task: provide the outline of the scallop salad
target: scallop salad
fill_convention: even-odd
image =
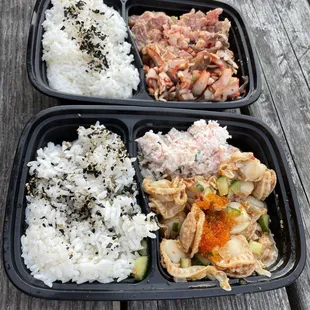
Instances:
[[[263,276],[270,277],[269,267],[277,261],[278,251],[272,234],[269,227],[270,219],[265,201],[275,188],[277,180],[275,171],[267,167],[250,152],[243,152],[227,143],[229,136],[227,129],[220,126],[217,122],[200,120],[196,122],[184,133],[173,128],[168,134],[148,132],[142,137],[137,139],[140,163],[144,177],[143,188],[149,197],[150,206],[158,215],[162,237],[160,245],[161,264],[176,281],[190,281],[206,278],[219,281],[220,286],[226,290],[231,290],[229,278],[244,278],[256,273]],[[174,163],[167,166],[167,162]]]

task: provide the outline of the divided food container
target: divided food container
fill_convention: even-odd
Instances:
[[[16,287],[33,296],[55,299],[88,300],[122,300],[173,299],[216,296],[264,291],[288,285],[297,279],[305,264],[305,240],[297,197],[283,152],[274,134],[266,125],[251,117],[226,113],[173,109],[130,107],[123,107],[90,105],[76,106],[71,105],[52,108],[42,111],[29,122],[22,133],[17,149],[9,187],[3,237],[4,263],[7,274]],[[217,120],[221,126],[226,126],[232,137],[228,142],[244,151],[249,151],[270,168],[275,170],[278,180],[275,190],[266,201],[271,219],[271,229],[274,235],[279,252],[279,258],[272,270],[271,278],[254,275],[242,280],[230,279],[232,289],[229,293],[220,288],[217,281],[203,280],[180,283],[176,283],[161,266],[159,250],[159,232],[156,239],[149,240],[148,247],[150,262],[146,278],[138,283],[132,278],[123,281],[106,284],[96,283],[88,283],[80,284],[55,282],[52,289],[32,277],[24,264],[21,254],[21,236],[25,230],[25,186],[28,176],[27,163],[36,158],[36,150],[45,146],[49,141],[60,143],[65,140],[70,141],[77,139],[76,129],[80,126],[89,126],[97,121],[122,137],[132,157],[137,157],[137,147],[135,140],[149,130],[167,132],[174,127],[180,130],[185,130],[195,121],[200,119]],[[146,196],[142,193],[141,184],[142,179],[137,161],[135,164],[136,176],[139,186],[139,202],[144,213],[149,212]]]
[[[137,14],[141,14],[146,11],[162,11],[172,16],[179,16],[190,11],[192,8],[205,12],[219,7],[223,9],[220,19],[228,18],[231,22],[231,28],[229,36],[230,48],[235,53],[235,60],[239,67],[238,74],[238,78],[242,81],[241,76],[247,76],[249,81],[246,91],[240,98],[234,101],[216,102],[157,101],[147,94],[146,84],[142,61],[135,46],[134,40],[128,28],[129,35],[128,41],[132,46],[132,53],[134,56],[134,64],[137,68],[140,74],[141,81],[137,90],[133,94],[131,98],[121,100],[98,97],[85,96],[59,92],[52,89],[48,83],[46,71],[46,63],[42,61],[42,40],[43,30],[42,23],[45,18],[45,11],[51,7],[51,0],[38,0],[35,6],[30,29],[27,52],[27,66],[29,79],[35,88],[45,94],[63,100],[77,101],[85,103],[137,106],[153,107],[180,108],[216,110],[230,109],[243,107],[251,104],[258,99],[261,89],[261,80],[259,72],[257,57],[253,47],[249,32],[245,22],[238,11],[229,5],[218,1],[198,1],[176,0],[110,0],[104,1],[107,5],[112,7],[119,12],[128,26],[128,16]]]

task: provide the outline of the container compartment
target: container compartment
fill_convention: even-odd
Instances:
[[[283,186],[284,184],[283,174],[277,162],[275,152],[262,133],[254,127],[245,126],[239,122],[234,124],[223,121],[219,117],[219,122],[222,126],[226,126],[232,138],[227,141],[234,146],[245,152],[253,152],[256,157],[269,168],[275,170],[278,178],[277,185],[274,191],[265,201],[268,207],[268,213],[271,219],[270,229],[274,236],[279,252],[278,260],[270,269],[272,272],[272,279],[282,277],[283,273],[291,268],[291,261],[295,260],[296,251],[294,241],[290,238],[291,232],[290,218],[287,215],[286,211],[288,198]],[[152,121],[147,120],[138,122],[134,131],[135,139],[144,135],[147,131],[152,130],[156,133],[158,132],[167,133],[173,127],[179,130],[185,131],[192,125],[195,120],[191,121],[180,121],[176,120],[164,121],[156,118]],[[270,278],[259,276],[251,276],[246,278],[246,282],[269,282]],[[160,256],[158,252],[158,266],[165,278],[169,281],[174,282],[174,280],[160,264]],[[201,285],[206,282],[211,282],[216,285],[216,281],[205,280],[189,282],[194,285]],[[237,286],[240,280],[231,279],[230,282]]]
[[[52,297],[55,291],[68,291],[85,292],[88,290],[98,291],[99,290],[114,291],[122,290],[126,285],[130,285],[134,287],[140,283],[147,281],[153,271],[155,262],[152,249],[155,248],[154,240],[148,240],[148,244],[149,266],[146,278],[140,282],[135,281],[132,276],[120,282],[116,282],[105,284],[97,282],[80,284],[69,282],[64,284],[59,281],[55,281],[51,290],[41,281],[34,278],[26,267],[21,256],[21,236],[24,234],[27,227],[25,221],[26,197],[26,192],[25,185],[29,180],[27,163],[35,159],[37,155],[36,152],[38,149],[46,146],[49,141],[55,144],[60,144],[64,141],[72,142],[78,138],[77,131],[79,126],[89,127],[98,121],[103,124],[110,130],[119,135],[129,151],[129,129],[125,123],[115,117],[106,117],[103,115],[95,115],[85,118],[77,114],[73,114],[45,119],[28,125],[25,130],[20,142],[16,157],[16,163],[12,176],[11,185],[14,181],[15,192],[12,196],[12,187],[8,198],[8,202],[11,206],[10,210],[12,222],[7,230],[9,241],[5,238],[4,245],[4,250],[14,256],[12,263],[8,263],[6,267],[9,273],[12,267],[16,272],[15,277],[17,276],[22,280],[27,282],[26,287],[20,287],[27,293],[32,294],[32,288],[39,294],[46,289],[50,291]],[[138,193],[137,200],[141,208],[143,213],[148,214],[148,208],[142,195],[142,189],[136,176],[135,179],[138,184]],[[134,165],[137,177],[138,166]]]
[[[249,82],[246,89],[246,93],[242,95],[240,99],[234,101],[218,102],[208,102],[204,101],[198,102],[175,101],[159,102],[146,93],[143,98],[155,101],[159,106],[170,107],[190,108],[199,109],[211,109],[216,108],[220,109],[240,107],[251,103],[257,99],[260,91],[260,79],[256,62],[256,55],[254,52],[246,25],[241,16],[234,8],[224,3],[215,1],[201,2],[181,0],[164,0],[162,1],[154,0],[146,2],[142,0],[128,0],[126,3],[125,20],[128,25],[128,18],[132,15],[140,15],[147,11],[161,11],[170,16],[179,16],[190,11],[193,8],[205,12],[219,7],[223,8],[223,12],[220,16],[220,20],[227,18],[231,21],[231,27],[229,35],[230,49],[234,52],[235,60],[239,67],[237,76],[240,80],[240,86],[242,83],[242,76],[248,76]],[[145,75],[144,82],[145,84]]]
[[[203,112],[188,110],[151,108],[146,111],[142,108],[104,106],[106,107],[93,106],[64,106],[52,108],[42,111],[28,123],[20,139],[15,158],[9,187],[3,237],[3,250],[5,270],[13,284],[30,295],[53,299],[90,300],[128,300],[173,299],[219,296],[269,290],[288,285],[297,279],[305,264],[305,240],[298,202],[285,157],[276,137],[267,126],[251,117],[227,113]],[[156,239],[148,240],[149,244],[150,265],[147,277],[141,282],[136,282],[130,278],[119,283],[102,284],[98,283],[87,283],[79,285],[72,283],[55,283],[51,289],[39,281],[34,279],[27,270],[21,257],[20,238],[24,231],[25,217],[25,185],[28,175],[27,163],[35,158],[35,151],[50,141],[59,143],[65,140],[73,140],[77,137],[76,130],[79,125],[88,126],[98,121],[121,136],[129,150],[130,155],[134,157],[138,154],[135,140],[149,130],[168,132],[173,127],[184,131],[195,121],[201,119],[218,120],[221,125],[227,126],[232,138],[229,142],[244,151],[251,151],[263,162],[277,172],[278,182],[275,191],[267,200],[268,211],[271,216],[271,226],[279,251],[279,260],[272,270],[272,277],[268,279],[260,276],[251,276],[244,280],[230,279],[232,291],[228,292],[221,289],[216,281],[203,280],[176,284],[161,266],[159,254],[159,232]],[[147,198],[140,187],[142,179],[137,163],[135,163],[136,177],[139,184],[139,201],[143,212],[148,212]]]
[[[44,31],[42,24],[45,19],[45,12],[52,7],[51,0],[37,0],[32,17],[28,39],[27,56],[27,68],[29,80],[37,90],[49,96],[62,99],[86,101],[93,99],[98,102],[105,100],[110,100],[109,98],[97,97],[90,97],[83,95],[76,95],[57,91],[50,87],[48,82],[46,69],[46,62],[42,60],[43,53],[42,38]],[[141,93],[144,89],[143,82],[142,84],[143,72],[139,56],[132,44],[132,39],[128,34],[127,42],[131,44],[131,52],[134,57],[133,65],[139,70],[140,82],[136,91],[133,91],[133,96]],[[122,16],[122,2],[119,0],[105,0],[104,3],[120,13],[121,18]]]

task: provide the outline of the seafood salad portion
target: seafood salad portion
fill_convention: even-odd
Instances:
[[[231,23],[227,18],[218,20],[224,9],[218,8],[205,13],[193,10],[178,17],[167,15],[163,12],[154,12],[146,11],[141,16],[134,15],[129,17],[129,25],[142,59],[146,76],[146,82],[149,94],[157,100],[200,101],[217,101],[236,100],[244,93],[248,78],[244,77],[244,83],[240,86],[239,79],[235,75],[239,69],[234,59],[234,54],[229,48],[229,34]]]
[[[275,187],[277,179],[274,171],[268,168],[250,152],[243,152],[236,148],[228,146],[226,140],[217,147],[222,151],[223,147],[226,151],[225,156],[221,157],[211,169],[208,163],[200,167],[201,171],[191,170],[185,170],[178,173],[164,174],[160,177],[154,172],[153,178],[145,177],[143,181],[143,189],[149,196],[150,207],[158,214],[162,237],[160,245],[161,264],[176,281],[183,280],[197,280],[205,278],[219,281],[221,287],[226,290],[231,290],[228,277],[237,278],[243,278],[251,275],[255,272],[270,278],[271,274],[267,269],[277,261],[278,251],[269,226],[270,219],[267,213],[267,206],[264,201],[271,193]],[[202,119],[193,125],[204,123],[207,128],[213,125],[213,132],[208,134],[206,139],[211,141],[222,131],[228,131],[218,125],[214,128],[214,122],[206,123]],[[155,150],[157,146],[150,144],[148,149],[144,143],[148,133],[143,137],[137,140],[141,157],[150,150]],[[152,160],[148,156],[148,161],[143,164],[153,171],[157,165],[156,158]],[[213,149],[210,156],[215,155],[217,150]],[[179,155],[175,149],[175,157]],[[203,131],[200,136],[205,136]],[[169,139],[167,134],[164,139]],[[182,138],[178,142],[182,144]],[[184,132],[179,134],[188,135]]]

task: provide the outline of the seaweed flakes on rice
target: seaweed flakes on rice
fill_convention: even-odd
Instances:
[[[43,59],[47,65],[47,75],[50,87],[58,91],[80,95],[105,97],[110,98],[127,98],[132,96],[132,91],[136,90],[140,81],[138,71],[132,63],[134,59],[130,53],[131,45],[125,41],[128,36],[125,23],[119,13],[99,0],[52,0],[53,7],[46,11],[46,18],[43,24],[44,32],[42,41],[43,47]]]
[[[135,172],[132,163],[135,159],[130,159],[126,149],[119,136],[97,123],[89,128],[79,127],[78,132],[78,139],[72,143],[64,142],[60,145],[55,145],[50,142],[45,148],[37,150],[37,159],[28,164],[29,168],[30,179],[27,185],[28,194],[27,198],[26,221],[28,227],[21,239],[22,245],[22,255],[26,265],[36,279],[42,280],[45,284],[51,287],[54,281],[66,282],[71,281],[79,283],[98,281],[104,283],[123,280],[131,275],[136,260],[139,256],[137,251],[141,249],[141,240],[146,237],[155,238],[153,232],[159,228],[153,214],[143,215],[136,199],[137,191],[137,185],[134,179]]]

